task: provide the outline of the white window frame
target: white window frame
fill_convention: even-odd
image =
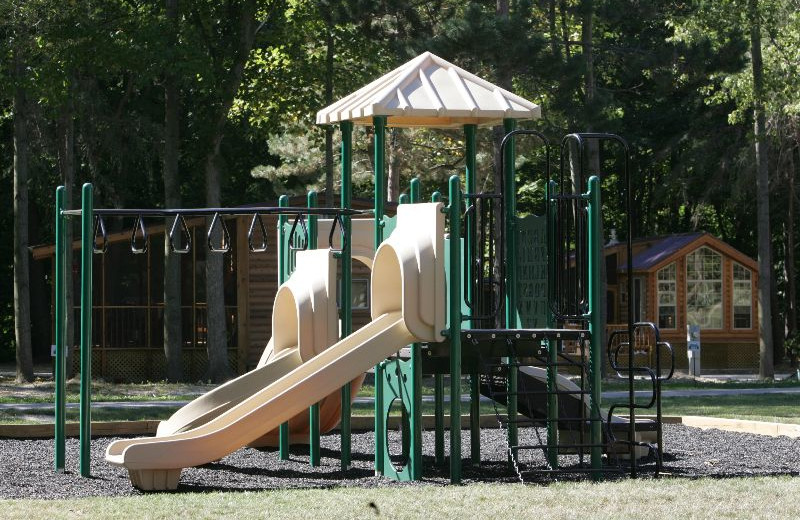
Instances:
[[[367,298],[366,299],[366,305],[352,306],[350,310],[366,310],[370,309],[370,298],[371,294],[370,289],[370,278],[351,278],[351,297],[353,296],[354,292],[352,290],[358,283],[362,283],[365,285]],[[341,309],[341,279],[337,279],[337,292],[336,296],[337,308]]]
[[[751,330],[753,327],[753,307],[752,303],[753,289],[752,283],[753,279],[752,270],[739,263],[734,261],[732,264],[732,274],[731,278],[732,282],[731,307],[731,325],[734,330]],[[748,287],[749,299],[748,297],[749,319],[749,326],[745,327],[737,327],[735,317],[737,282],[743,285],[746,283]],[[737,280],[736,273],[737,267],[741,268],[747,275],[747,280]]]
[[[677,319],[678,315],[677,310],[678,303],[677,296],[677,263],[673,262],[656,271],[656,300],[657,304],[656,317],[656,321],[660,329],[671,330],[678,329]],[[660,310],[663,307],[673,307],[673,327],[662,326],[660,322],[661,315]],[[661,300],[661,295],[671,293],[673,297],[673,303],[668,305],[662,305]],[[661,273],[666,271],[671,268],[672,270],[672,278],[661,278]],[[672,289],[668,291],[661,289],[661,283],[671,283]]]
[[[724,265],[724,260],[722,254],[707,246],[701,246],[685,256],[686,262],[685,270],[686,278],[685,284],[686,290],[686,298],[685,305],[687,324],[696,324],[707,330],[724,330],[724,279],[723,273]],[[689,285],[693,283],[717,284],[719,288],[719,326],[711,326],[701,323],[694,323],[691,314],[689,306],[692,292]],[[714,256],[719,258],[719,278],[698,278],[690,277],[690,258],[692,255],[699,254],[705,250],[709,252]]]

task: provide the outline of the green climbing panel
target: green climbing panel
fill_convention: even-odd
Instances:
[[[548,296],[546,217],[532,215],[517,219],[517,294],[517,310],[521,326],[525,328],[547,328],[549,319]]]

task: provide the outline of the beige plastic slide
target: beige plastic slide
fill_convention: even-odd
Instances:
[[[406,205],[398,207],[398,223],[395,232],[378,248],[374,259],[371,284],[372,322],[316,355],[270,385],[202,425],[173,435],[116,441],[107,448],[106,461],[127,468],[133,485],[143,490],[164,490],[177,488],[182,468],[200,465],[221,458],[235,450],[252,442],[338,389],[405,345],[417,341],[443,341],[441,333],[445,326],[445,289],[443,240],[444,222],[440,203]],[[288,289],[287,297],[276,299],[274,320],[286,324],[295,324],[299,309],[304,303],[301,296]],[[285,327],[286,335],[280,338],[276,334],[274,343],[276,356],[282,351],[297,347],[303,353],[302,339],[309,332],[298,321],[295,326]]]
[[[297,311],[296,319],[277,321],[274,314],[272,328],[276,332],[266,348],[272,355],[255,369],[220,386],[187,404],[158,426],[157,436],[162,437],[197,427],[209,421],[290,372],[315,355],[336,342],[338,337],[335,295],[336,265],[329,249],[298,252],[296,269],[284,285],[276,293],[276,307],[280,299],[290,299],[284,305]],[[290,440],[308,439],[307,414],[300,414],[290,422]],[[324,399],[321,414],[326,420],[324,432],[337,425],[328,425],[341,408],[337,393],[337,399]],[[299,330],[287,336],[286,327],[293,327]],[[296,348],[297,342],[295,338],[299,338],[300,348]]]

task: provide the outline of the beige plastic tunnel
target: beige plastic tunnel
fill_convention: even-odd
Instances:
[[[276,296],[272,321],[275,334],[265,349],[272,353],[268,361],[249,372],[220,386],[187,404],[158,426],[157,436],[170,435],[196,427],[207,422],[287,374],[318,353],[327,348],[338,340],[337,316],[335,298],[336,263],[329,249],[297,252],[297,266],[289,280],[279,288]],[[339,398],[321,403],[321,417],[327,418],[321,425],[326,431],[336,426],[336,421],[331,425],[331,416],[335,417],[339,412],[341,404]],[[295,441],[306,439],[301,435],[308,432],[308,414],[300,414],[290,425],[290,432]],[[269,439],[265,439],[257,445],[269,445]]]

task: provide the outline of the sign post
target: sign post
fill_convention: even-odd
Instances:
[[[701,375],[701,353],[700,330],[700,326],[689,324],[687,327],[687,347],[688,371],[690,376],[697,377]]]

